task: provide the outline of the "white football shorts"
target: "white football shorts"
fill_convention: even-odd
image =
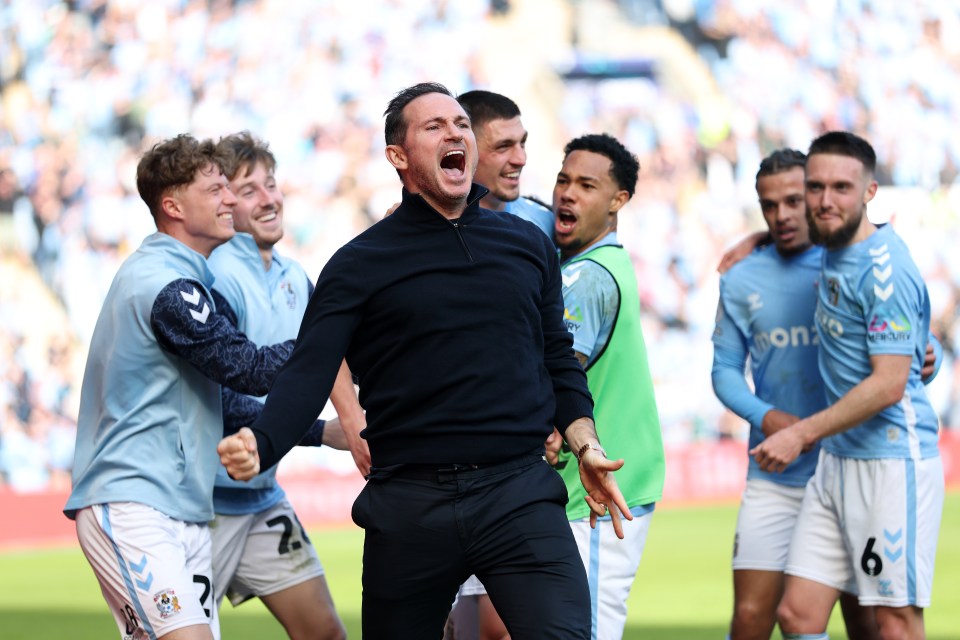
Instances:
[[[735,536],[732,563],[733,570],[757,570],[783,572],[787,562],[788,551],[804,495],[804,487],[796,487],[779,484],[760,478],[747,479],[739,511]]]
[[[103,595],[125,640],[138,640],[161,636],[188,625],[209,624],[214,638],[220,637],[217,613],[213,604],[210,536],[207,525],[178,521],[144,504],[119,502],[92,506],[79,510],[76,515],[76,527],[80,545],[100,584]]]
[[[639,507],[634,509],[634,519],[630,521],[622,519],[624,539],[617,538],[609,515],[599,518],[595,529],[590,527],[589,518],[571,521],[570,525],[586,570],[591,596],[592,640],[619,640],[623,634],[627,612],[626,602],[641,560],[652,517],[654,511]]]
[[[919,460],[907,459],[856,459],[839,457],[821,450],[818,467],[807,487],[785,572],[858,595],[860,605],[896,607],[909,606],[928,607],[930,603],[937,541],[944,499],[944,473],[940,457]]]

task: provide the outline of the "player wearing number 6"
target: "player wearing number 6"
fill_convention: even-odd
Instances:
[[[772,435],[750,451],[764,471],[781,471],[806,448],[821,441],[820,460],[805,493],[786,567],[785,592],[777,613],[786,640],[825,638],[828,616],[841,590],[857,594],[861,605],[874,607],[882,638],[924,638],[922,608],[929,606],[944,487],[943,469],[937,446],[938,422],[924,391],[920,373],[928,340],[930,306],[926,288],[904,243],[889,226],[878,228],[866,217],[866,206],[876,193],[874,149],[864,140],[846,132],[832,132],[815,139],[810,147],[806,166],[805,197],[813,238],[826,246],[818,289],[816,325],[820,341],[819,361],[829,407]]]

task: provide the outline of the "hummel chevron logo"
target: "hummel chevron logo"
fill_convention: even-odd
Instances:
[[[153,580],[152,572],[149,572],[147,576],[144,580],[136,579],[135,582],[136,586],[145,591],[149,590],[152,584]],[[141,574],[145,568],[147,563],[147,559],[145,555],[143,555],[139,563],[129,562],[128,563],[131,569],[137,574]]]
[[[202,324],[206,322],[210,312],[209,306],[204,301],[203,308],[199,311],[190,308],[190,313],[193,318]],[[180,293],[184,300],[191,305],[197,305],[200,301],[200,293],[194,286],[192,294],[189,294],[181,290]]]
[[[577,270],[577,271],[569,276],[561,274],[563,286],[568,287],[575,283],[579,278],[581,274],[581,270]]]
[[[200,293],[194,286],[193,290],[193,294],[189,294],[181,290],[180,293],[184,300],[190,305],[195,306],[199,303],[200,299]]]
[[[888,252],[888,246],[885,244],[875,249],[869,249],[869,253],[872,255],[877,256]]]
[[[883,265],[890,260],[890,255],[888,252],[877,257],[872,258],[873,263],[879,265]]]
[[[883,301],[888,300],[894,291],[894,287],[892,283],[882,289],[876,283],[874,286],[874,294]]]
[[[885,529],[884,529],[883,533],[886,540],[892,544],[896,543],[901,539],[902,535],[902,529],[897,530],[897,531],[892,533]]]
[[[887,265],[887,267],[881,271],[877,266],[873,267],[872,271],[875,278],[881,282],[885,282],[889,278],[892,273],[892,265]]]
[[[152,572],[148,574],[146,579],[142,581],[138,579],[135,582],[136,586],[144,591],[148,591],[152,585],[153,579]]]
[[[884,552],[885,557],[892,562],[896,562],[903,554],[903,548],[901,547],[897,548],[895,551],[891,552],[891,550],[885,547]]]
[[[755,292],[750,294],[749,294],[747,298],[749,302],[749,311],[755,311],[761,309],[763,306],[760,293]]]
[[[147,563],[147,559],[144,553],[139,563],[129,562],[129,567],[139,574],[141,573],[145,567]]]

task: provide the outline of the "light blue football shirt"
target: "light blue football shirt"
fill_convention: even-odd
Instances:
[[[302,267],[295,261],[282,257],[274,249],[270,270],[265,270],[256,242],[250,234],[238,232],[230,241],[214,250],[207,263],[215,276],[214,289],[222,295],[236,315],[239,329],[253,342],[259,345],[269,345],[296,338],[310,296],[311,282]],[[259,512],[271,507],[284,497],[284,492],[276,481],[276,465],[245,483],[230,479],[223,467],[219,465],[214,492],[214,509],[218,514],[235,515]]]
[[[919,459],[937,456],[938,421],[925,392],[920,374],[929,335],[930,302],[926,287],[904,243],[889,226],[883,226],[866,239],[851,246],[825,253],[819,290],[816,320],[821,343],[820,368],[830,404],[835,402],[872,373],[870,357],[877,355],[906,355],[912,357],[911,370],[902,399],[857,427],[824,439],[821,446],[835,455],[862,459],[889,458]]]
[[[554,216],[551,210],[525,197],[521,197],[516,200],[511,202],[507,202],[504,210],[536,225],[544,233],[550,238],[554,238]]]
[[[750,423],[749,448],[757,446],[765,437],[761,429],[762,419],[770,409],[775,408],[804,418],[826,408],[826,398],[818,366],[818,338],[814,323],[816,303],[816,286],[821,264],[822,249],[814,246],[799,255],[783,258],[772,244],[756,251],[730,269],[720,280],[720,298],[713,341],[715,347],[713,370],[714,389],[722,403]],[[761,478],[787,486],[804,486],[815,470],[819,448],[803,454],[781,473],[764,472],[753,458],[749,459],[748,478]],[[748,355],[755,392],[751,392],[743,374]]]
[[[215,449],[223,433],[219,384],[195,367],[161,347],[150,323],[158,295],[170,283],[186,278],[190,283],[180,293],[185,299],[194,295],[204,310],[193,315],[195,322],[207,323],[215,309],[208,289],[214,279],[203,256],[166,234],[154,233],[121,265],[108,292],[92,338],[82,384],[72,491],[64,511],[72,518],[77,510],[95,504],[130,501],[148,505],[175,519],[187,522],[207,522],[213,515],[211,496],[214,475],[220,463]]]
[[[620,304],[620,292],[616,281],[608,270],[593,260],[586,260],[561,264],[562,290],[565,307],[564,322],[574,339],[573,350],[587,356],[586,368],[596,360],[603,351],[610,337]],[[616,232],[610,232],[589,249],[609,245],[619,246]]]

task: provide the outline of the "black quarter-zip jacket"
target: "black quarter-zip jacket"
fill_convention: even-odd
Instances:
[[[572,338],[564,326],[559,262],[554,246],[534,225],[509,214],[482,209],[478,203],[487,190],[474,184],[464,214],[455,222],[445,218],[418,195],[403,191],[402,203],[392,215],[378,222],[338,250],[324,268],[308,306],[291,357],[276,378],[260,417],[253,425],[264,470],[279,460],[314,423],[330,392],[344,355],[360,385],[360,403],[366,411],[367,427],[364,432],[375,468],[400,464],[493,463],[541,448],[555,424],[562,433],[575,418],[592,416],[592,401],[583,372],[573,353]]]

